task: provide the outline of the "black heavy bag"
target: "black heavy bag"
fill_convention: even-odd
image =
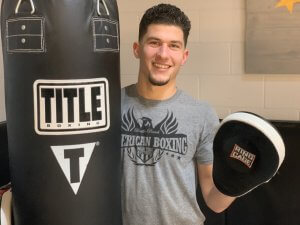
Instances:
[[[14,224],[19,225],[121,225],[120,180],[120,101],[119,32],[117,4],[115,0],[2,0],[1,21],[1,30],[4,61],[7,123],[11,179],[12,184]]]
[[[10,180],[9,169],[8,156],[8,152],[7,135],[6,122],[0,122],[0,196],[1,198],[2,189],[6,189],[6,185],[8,184]]]

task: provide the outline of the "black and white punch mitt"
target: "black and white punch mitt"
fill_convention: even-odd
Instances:
[[[221,123],[215,135],[213,146],[214,155],[213,174],[213,178],[215,185],[219,191],[229,196],[241,196],[252,190],[258,186],[269,181],[275,175],[283,161],[285,156],[285,146],[281,136],[275,127],[265,119],[252,113],[246,112],[236,112],[226,117]]]

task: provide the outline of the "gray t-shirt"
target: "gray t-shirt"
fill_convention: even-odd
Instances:
[[[122,136],[121,143],[123,176],[122,181],[122,191],[123,225],[201,225],[205,219],[197,203],[196,195],[197,179],[196,163],[205,164],[211,164],[213,160],[212,143],[214,134],[219,122],[216,114],[208,104],[194,99],[178,89],[176,94],[169,99],[161,101],[145,99],[137,94],[135,84],[122,89]]]

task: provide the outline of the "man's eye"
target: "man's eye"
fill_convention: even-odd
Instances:
[[[180,49],[180,45],[174,44],[172,44],[169,46],[173,49]]]
[[[158,46],[159,44],[160,43],[156,41],[152,41],[148,43],[153,46]]]

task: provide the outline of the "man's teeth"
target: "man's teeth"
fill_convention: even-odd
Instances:
[[[166,69],[170,67],[171,66],[160,64],[154,63],[154,67],[155,66],[162,69]]]

